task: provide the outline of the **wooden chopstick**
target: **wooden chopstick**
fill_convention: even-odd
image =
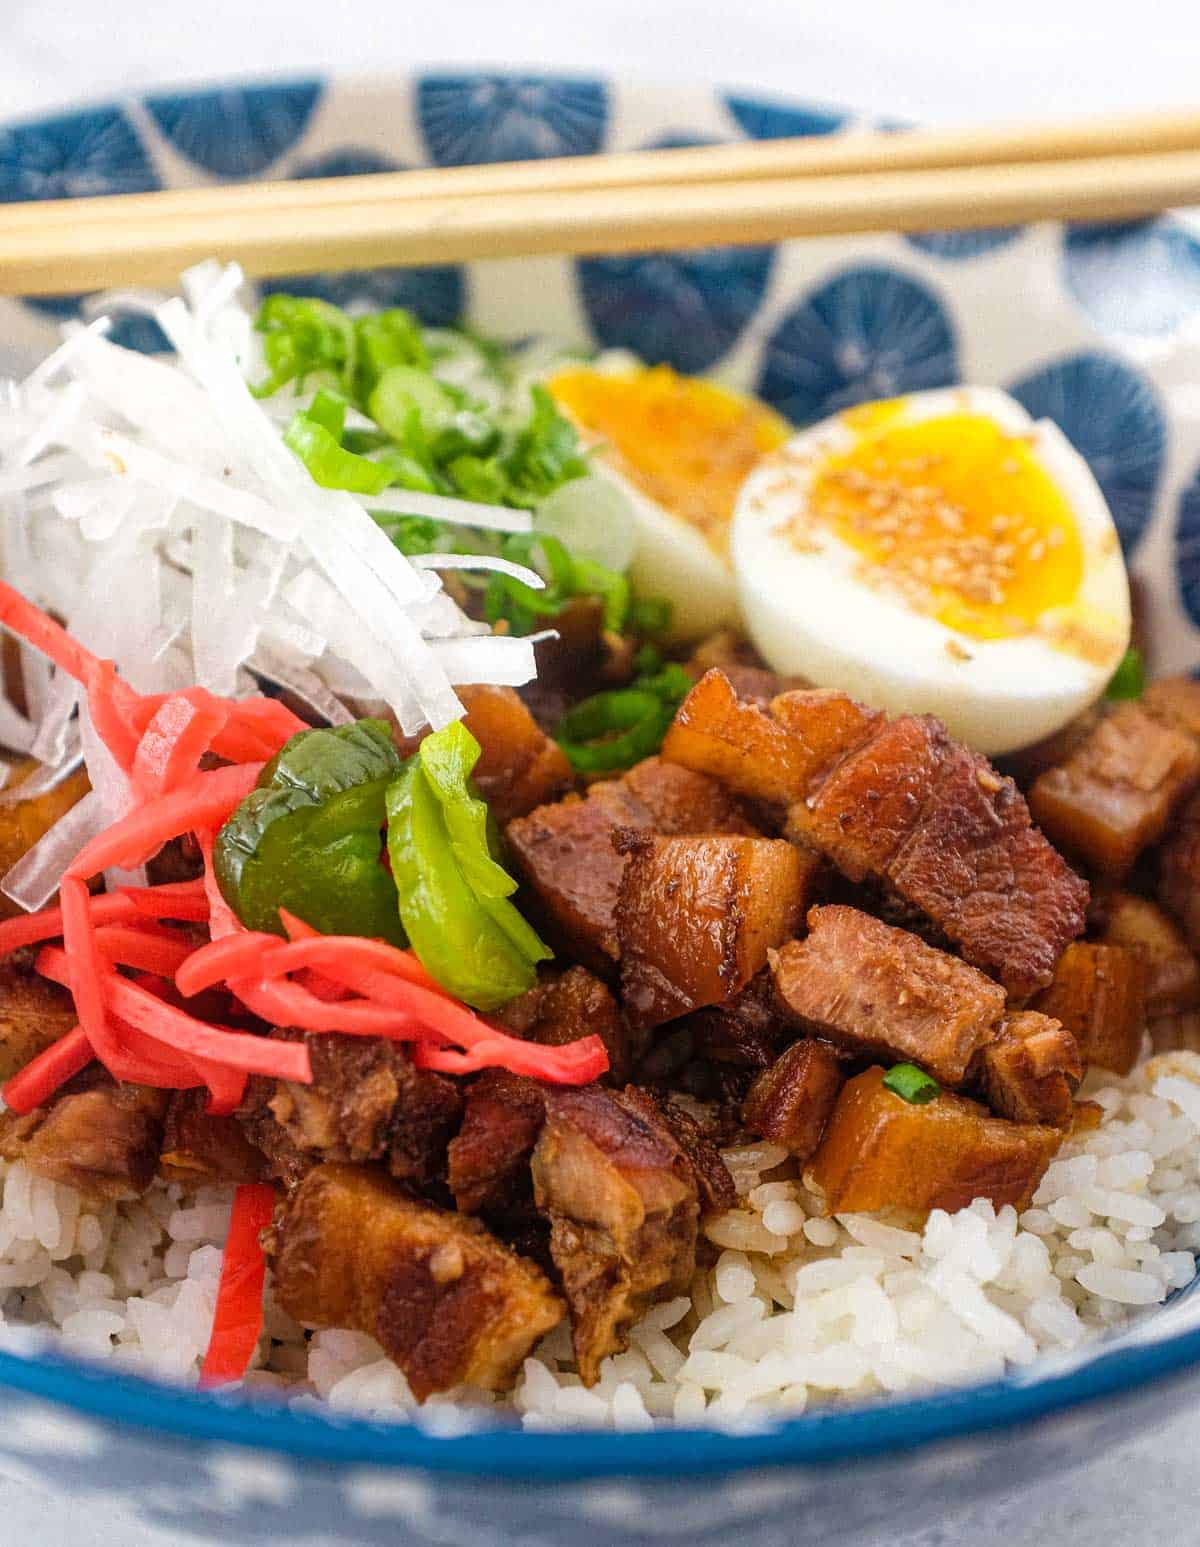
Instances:
[[[311,273],[326,269],[405,265],[545,254],[594,254],[775,241],[790,237],[885,230],[962,229],[1051,218],[1124,219],[1200,201],[1200,143],[1191,148],[964,165],[690,181],[570,188],[544,184],[532,190],[343,201],[346,179],[274,185],[280,197],[251,203],[252,188],[203,190],[240,195],[232,204],[121,218],[127,200],[103,201],[111,213],[96,219],[63,220],[61,207],[45,206],[46,218],[10,224],[0,216],[0,293],[64,294],[122,283],[171,284],[181,268],[208,255],[239,261],[250,275]],[[744,155],[772,147],[738,145]],[[178,193],[138,197],[178,201]],[[554,163],[538,163],[548,181]]]
[[[295,181],[210,185],[158,193],[86,198],[0,206],[0,230],[40,227],[57,221],[76,226],[102,220],[122,221],[296,209],[311,201],[326,209],[413,199],[577,192],[603,188],[669,186],[691,183],[744,182],[786,178],[1091,159],[1103,156],[1132,156],[1200,149],[1200,113],[1160,113],[1037,125],[1027,124],[846,134],[614,153],[605,155],[431,169],[306,180],[301,194]]]

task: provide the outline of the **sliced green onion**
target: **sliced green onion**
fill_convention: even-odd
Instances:
[[[394,481],[394,475],[387,465],[369,460],[344,449],[330,431],[302,412],[293,417],[283,437],[285,443],[302,461],[315,482],[322,487],[370,495],[380,492]]]
[[[911,1104],[922,1105],[929,1103],[939,1095],[941,1088],[936,1080],[916,1065],[909,1063],[902,1063],[894,1066],[886,1073],[882,1082],[883,1086]]]
[[[1145,691],[1145,672],[1143,659],[1139,650],[1131,646],[1126,652],[1109,682],[1105,694],[1106,699],[1117,701],[1139,699]]]
[[[578,704],[564,716],[558,727],[556,738],[574,768],[583,773],[607,772],[628,768],[657,751],[673,718],[674,708],[666,704],[654,693],[635,688],[600,693]]]
[[[664,598],[639,598],[632,601],[628,621],[628,625],[631,631],[640,637],[650,639],[664,635],[671,625],[673,611],[672,603]]]

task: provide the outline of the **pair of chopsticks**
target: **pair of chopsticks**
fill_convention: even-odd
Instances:
[[[60,294],[124,284],[171,284],[181,269],[206,256],[237,260],[251,276],[550,254],[598,254],[769,242],[793,237],[861,232],[965,229],[1043,219],[1102,220],[1130,218],[1200,201],[1200,112],[1054,125],[872,133],[624,153],[603,156],[260,184],[220,185],[158,193],[0,206],[0,293]]]

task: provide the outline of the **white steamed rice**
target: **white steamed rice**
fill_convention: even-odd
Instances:
[[[528,1429],[577,1424],[639,1428],[658,1418],[738,1424],[774,1409],[797,1412],[814,1403],[991,1377],[1045,1354],[1070,1352],[1095,1335],[1120,1330],[1193,1279],[1200,1245],[1200,1055],[1184,1052],[1150,1058],[1127,1080],[1093,1076],[1085,1093],[1105,1111],[1100,1128],[1067,1141],[1025,1213],[979,1201],[953,1216],[937,1210],[919,1232],[865,1214],[825,1218],[781,1148],[762,1142],[726,1152],[742,1205],[705,1223],[717,1259],[696,1274],[691,1294],[654,1307],[634,1330],[630,1350],[604,1361],[599,1385],[587,1391],[575,1372],[566,1325],[557,1328],[525,1363],[511,1400]],[[0,1302],[5,1332],[19,1340],[30,1326],[54,1328],[72,1353],[175,1381],[194,1378],[209,1337],[230,1193],[208,1188],[186,1198],[177,1185],[158,1184],[140,1201],[98,1209],[19,1164],[0,1165]],[[405,1379],[372,1340],[355,1332],[325,1330],[308,1337],[269,1301],[266,1328],[248,1384],[302,1404],[320,1399],[337,1409],[397,1418],[415,1407]],[[422,1420],[450,1429],[491,1397],[460,1391],[426,1404]]]

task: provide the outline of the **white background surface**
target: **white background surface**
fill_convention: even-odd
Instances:
[[[0,0],[0,119],[131,88],[271,71],[376,72],[438,63],[517,63],[755,86],[916,120],[1000,119],[1200,104],[1200,0],[803,0],[89,0],[87,0]],[[1128,1447],[1067,1478],[961,1519],[935,1520],[914,1536],[886,1538],[889,1547],[1138,1547],[1200,1544],[1200,1418],[1200,1413],[1148,1439],[1132,1436]],[[69,1468],[64,1468],[63,1497],[46,1498],[0,1476],[0,1547],[166,1547],[182,1539],[139,1529],[128,1518],[71,1503]]]

